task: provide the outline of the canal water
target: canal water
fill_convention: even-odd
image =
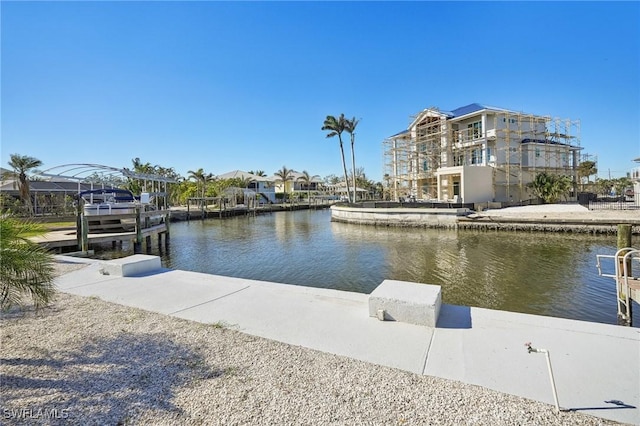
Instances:
[[[541,233],[375,227],[331,222],[329,210],[303,210],[251,216],[172,223],[170,248],[161,251],[155,246],[150,254],[160,254],[164,266],[169,268],[300,285],[369,293],[385,279],[390,279],[442,285],[443,303],[470,306],[614,324],[617,320],[614,281],[610,278],[599,277],[596,267],[596,254],[615,254],[616,237],[558,233]],[[634,325],[640,322],[640,307],[635,305]],[[634,236],[634,246],[640,245],[638,238]]]

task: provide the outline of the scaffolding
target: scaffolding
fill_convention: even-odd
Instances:
[[[447,117],[436,108],[429,108],[417,115],[412,117],[409,130],[400,133],[389,138],[384,141],[384,173],[388,183],[388,191],[392,200],[398,200],[405,197],[414,197],[420,199],[432,199],[437,197],[437,178],[435,173],[441,165],[442,159],[442,148],[446,146]]]
[[[436,108],[428,108],[412,118],[409,129],[383,141],[384,171],[391,199],[396,200],[410,195],[420,199],[438,198],[438,170],[444,170],[448,167],[471,166],[489,166],[493,168],[492,180],[493,199],[497,201],[516,201],[528,199],[527,185],[540,172],[570,176],[575,186],[578,182],[577,169],[580,162],[580,121],[488,108],[477,115],[461,120],[441,112]]]

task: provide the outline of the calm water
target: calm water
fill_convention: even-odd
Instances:
[[[171,227],[171,242],[169,250],[160,252],[155,247],[152,253],[161,255],[165,267],[252,279],[369,293],[385,279],[392,279],[442,285],[444,303],[513,311],[616,324],[615,285],[612,279],[599,277],[595,268],[596,254],[615,254],[616,236],[587,236],[583,235],[384,228],[336,223],[331,222],[329,210],[273,213],[252,217],[173,223]],[[635,305],[634,325],[640,322],[640,307]],[[634,247],[640,243],[635,237]]]

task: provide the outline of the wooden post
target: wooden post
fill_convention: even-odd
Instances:
[[[135,212],[136,210],[136,217],[135,221],[136,225],[135,224],[136,230],[136,239],[134,243],[134,254],[138,254],[142,253],[142,231],[141,226],[140,207],[136,207]]]
[[[632,326],[632,305],[630,295],[625,293],[627,289],[623,287],[623,278],[625,266],[621,258],[617,259],[619,273],[616,279],[618,280],[618,287],[621,293],[617,295],[619,306],[618,325]],[[632,241],[632,226],[627,224],[619,224],[617,228],[617,248],[618,250],[631,247]],[[632,276],[631,267],[631,261],[629,260],[626,265],[627,276]],[[628,312],[628,315],[620,315],[620,312]],[[625,255],[624,251],[621,255]]]
[[[87,217],[83,214],[82,213],[81,226],[82,230],[81,233],[82,237],[81,250],[83,252],[87,252],[88,250],[88,229],[89,231],[88,221]]]
[[[165,230],[165,247],[168,243],[170,238],[170,217],[171,217],[170,213],[166,213],[164,218]]]
[[[83,212],[82,199],[80,196],[76,208],[77,208],[76,213],[76,230],[77,246],[78,250],[82,250],[83,239],[82,238],[82,218]]]

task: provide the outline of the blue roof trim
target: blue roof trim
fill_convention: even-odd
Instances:
[[[404,130],[400,132],[390,136],[388,137],[391,138],[402,135],[403,134],[405,134],[409,132],[409,130]]]
[[[477,103],[473,103],[453,110],[451,113],[454,117],[457,117],[465,115],[482,110],[487,109],[487,107],[483,105]]]

